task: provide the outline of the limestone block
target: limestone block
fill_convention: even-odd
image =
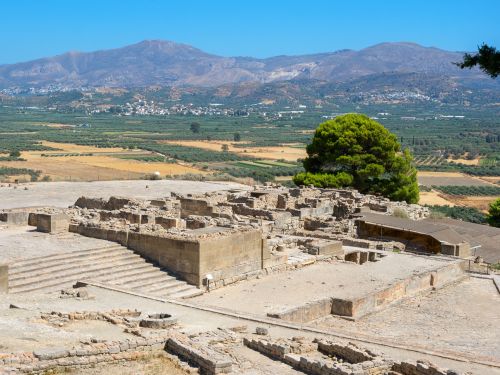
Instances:
[[[57,233],[64,232],[69,230],[69,218],[66,214],[60,213],[54,214],[37,214],[37,231],[48,233]]]

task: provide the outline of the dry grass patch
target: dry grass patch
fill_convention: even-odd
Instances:
[[[455,203],[455,205],[465,206],[475,208],[483,212],[488,212],[489,206],[494,200],[499,198],[496,196],[475,196],[457,197],[449,196],[449,199]]]
[[[456,159],[449,158],[448,160],[447,158],[447,162],[452,162],[467,165],[475,166],[479,165],[480,162],[480,158],[473,159],[471,160],[462,158]]]
[[[97,153],[122,152],[126,150],[122,148],[100,148],[93,146],[72,144],[70,143],[63,143],[55,142],[43,141],[40,143],[44,146],[50,147],[59,150],[57,151],[48,151],[42,152],[46,154],[57,153],[63,153],[61,152],[70,153]],[[32,153],[37,155],[38,153]]]
[[[435,205],[444,206],[448,205],[449,206],[455,206],[455,204],[445,198],[439,193],[433,190],[434,191],[426,192],[420,192],[420,197],[419,204],[424,205]]]

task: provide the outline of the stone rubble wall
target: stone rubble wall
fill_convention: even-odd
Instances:
[[[293,338],[292,340],[282,339],[273,340],[269,338],[264,339],[244,338],[244,345],[263,354],[273,359],[281,361],[302,372],[312,375],[378,375],[386,374],[394,363],[378,355],[372,355],[368,356],[367,353],[374,354],[359,348],[354,344],[350,343],[346,345],[335,343],[320,341],[322,344],[315,344],[316,340],[311,343],[302,338]],[[357,355],[357,358],[367,358],[365,360],[354,363],[349,363],[344,358],[338,357],[338,352],[348,354],[352,356]],[[324,354],[321,349],[331,351],[325,356],[320,356]]]
[[[189,340],[183,340],[176,338],[170,338],[166,344],[166,350],[171,353],[176,355],[200,368],[202,373],[210,375],[225,373],[230,373],[232,370],[232,362],[231,358],[214,351],[207,347],[202,348],[198,346],[193,342]]]
[[[101,363],[114,363],[120,361],[131,361],[146,357],[154,350],[159,350],[163,349],[170,335],[147,338],[139,337],[120,341],[94,342],[69,349],[65,348],[51,348],[36,350],[32,352],[10,353],[0,353],[0,372],[42,373],[50,369],[59,368],[64,368],[85,367]]]
[[[460,375],[459,373],[453,370],[439,368],[439,367],[427,361],[420,360],[413,363],[404,361],[400,363],[395,363],[392,370],[402,375]]]

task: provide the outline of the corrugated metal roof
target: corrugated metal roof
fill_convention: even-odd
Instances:
[[[363,213],[359,219],[369,223],[429,235],[440,241],[455,244],[463,242],[468,242],[471,246],[475,255],[480,255],[487,263],[495,263],[500,262],[500,228],[466,222],[447,218],[443,219],[428,219],[416,221],[387,215],[372,213]]]

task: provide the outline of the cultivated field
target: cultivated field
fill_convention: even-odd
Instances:
[[[235,147],[236,144],[248,144],[248,142],[211,141],[162,141],[162,143],[169,144],[173,144],[182,146],[199,148],[214,151],[221,151],[223,145],[228,145],[228,152],[250,157],[275,160],[279,160],[281,159],[294,162],[298,159],[306,157],[306,153],[305,148],[301,148],[297,147],[297,144],[292,144],[280,146],[256,147],[249,146],[247,147]]]
[[[454,185],[457,186],[487,186],[491,184],[479,178],[467,175],[457,172],[438,172],[418,171],[418,178],[419,184],[426,186]]]
[[[451,201],[445,198],[439,193],[435,191],[425,192],[421,191],[423,192],[420,192],[420,197],[419,204],[424,205],[432,205],[447,206],[445,205],[451,206],[455,206],[455,204]]]
[[[0,162],[0,166],[19,168],[25,168],[42,171],[42,175],[48,176],[54,181],[65,181],[69,180],[82,181],[125,179],[136,179],[155,172],[160,172],[161,176],[191,173],[206,173],[192,166],[166,162],[148,162],[130,159],[125,157],[151,156],[155,154],[138,150],[128,150],[121,148],[101,148],[63,143],[47,142],[43,141],[42,145],[56,149],[58,151],[23,151],[20,156],[26,161],[18,161]],[[11,179],[21,177],[11,175]]]
[[[468,196],[464,197],[460,197],[455,199],[455,203],[465,206],[475,208],[481,211],[486,212],[488,211],[490,203],[499,198],[498,196]]]

